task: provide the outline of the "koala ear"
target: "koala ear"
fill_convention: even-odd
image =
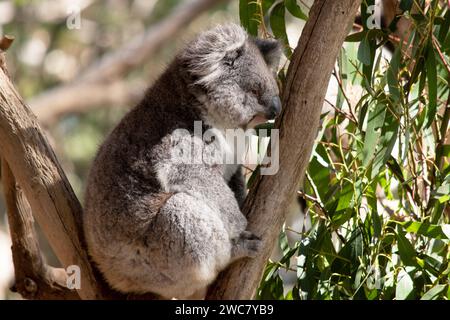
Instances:
[[[243,44],[243,45],[237,48],[235,48],[227,52],[226,53],[223,59],[224,63],[229,66],[233,66],[236,60],[237,60],[243,55],[245,48],[245,44]]]
[[[281,54],[281,46],[280,42],[274,39],[261,39],[257,38],[253,40],[260,51],[264,59],[268,66],[272,69],[276,69],[278,66],[280,60]]]

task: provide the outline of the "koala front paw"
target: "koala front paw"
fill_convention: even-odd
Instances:
[[[253,258],[257,256],[260,251],[262,247],[262,242],[260,238],[252,233],[248,231],[244,231],[240,234],[239,238],[233,239],[232,260],[241,259],[239,258],[248,257]]]
[[[249,231],[244,231],[240,234],[240,238],[242,239],[255,240],[261,240],[260,237],[256,236],[256,235]]]
[[[244,245],[246,248],[246,252],[245,256],[253,258],[257,256],[257,255],[260,251],[262,247],[262,242],[260,239],[256,239],[250,240],[251,239],[248,239],[244,240]]]

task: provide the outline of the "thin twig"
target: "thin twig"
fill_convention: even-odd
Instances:
[[[346,101],[349,108],[349,112],[350,112],[352,119],[353,117],[353,122],[358,125],[358,121],[352,110],[352,106],[348,97],[345,92],[341,78],[338,75],[338,73],[336,69],[334,69],[333,75],[334,75],[338,83],[340,89]]]
[[[434,46],[437,51],[440,58],[448,73],[450,76],[450,66],[446,60],[444,55],[441,50],[439,43],[438,44],[437,40],[433,34],[432,37],[432,42]]]
[[[341,109],[340,109],[337,107],[327,99],[325,99],[325,103],[326,101],[334,110],[340,114],[341,114],[351,122],[356,124],[356,123],[352,117]]]
[[[313,203],[319,210],[322,215],[319,214],[320,217],[326,219],[330,218],[329,217],[329,215],[327,211],[318,199],[311,196],[307,194],[302,191],[297,191],[297,194],[302,198]]]

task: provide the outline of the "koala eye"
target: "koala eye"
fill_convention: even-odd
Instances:
[[[245,48],[238,48],[238,49],[232,52],[228,53],[224,59],[224,62],[226,66],[233,67],[234,65],[236,60],[242,56],[244,49]]]
[[[258,96],[259,94],[259,90],[257,89],[252,89],[251,92],[253,95]]]
[[[225,59],[224,64],[230,67],[233,67],[234,66],[234,62],[236,61],[233,60],[226,60]]]

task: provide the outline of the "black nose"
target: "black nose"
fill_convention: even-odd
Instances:
[[[268,119],[273,119],[281,113],[281,101],[279,97],[280,96],[274,96],[271,101],[268,112]]]

